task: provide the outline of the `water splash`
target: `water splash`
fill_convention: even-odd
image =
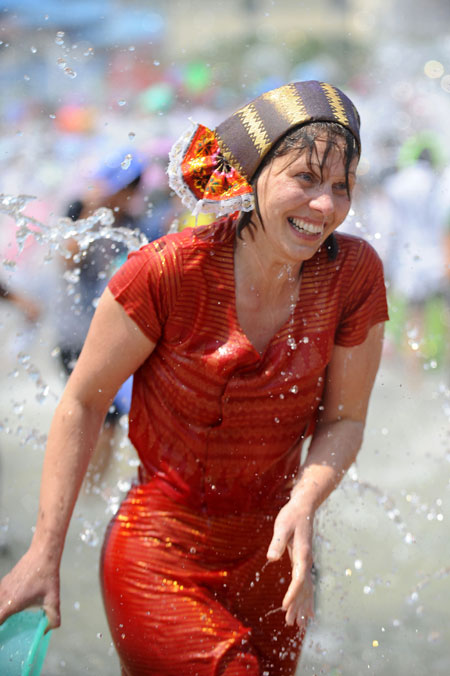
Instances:
[[[16,224],[16,240],[19,252],[23,251],[27,237],[32,236],[39,244],[48,246],[51,252],[57,253],[68,259],[72,256],[63,243],[73,238],[77,241],[80,251],[85,251],[95,240],[106,239],[125,245],[129,251],[133,251],[148,243],[146,236],[139,231],[124,227],[114,227],[115,219],[113,211],[109,208],[103,207],[96,209],[92,215],[85,218],[74,221],[66,217],[59,218],[53,225],[48,225],[23,213],[27,206],[37,198],[29,195],[20,195],[16,196],[0,194],[0,212],[12,218]]]
[[[414,588],[410,593],[407,598],[407,602],[410,604],[414,604],[418,602],[420,592],[431,583],[434,581],[440,581],[445,579],[450,576],[450,566],[446,566],[448,567],[443,567],[432,573],[426,575],[416,584]]]
[[[341,484],[343,491],[348,487],[356,491],[361,496],[367,493],[373,494],[376,498],[376,502],[380,506],[387,516],[395,525],[402,535],[404,544],[412,544],[416,542],[415,537],[410,530],[401,515],[401,513],[392,497],[383,491],[377,486],[369,482],[360,480],[357,475],[356,469],[354,466],[350,468],[347,476]]]

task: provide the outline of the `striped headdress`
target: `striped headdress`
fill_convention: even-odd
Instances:
[[[314,81],[307,81],[288,84],[263,94],[235,112],[213,131],[199,124],[184,134],[172,147],[168,171],[170,187],[180,196],[183,202],[193,213],[210,212],[221,215],[238,211],[251,211],[254,206],[253,193],[250,182],[262,160],[272,147],[292,128],[312,122],[322,121],[338,123],[350,131],[360,147],[360,121],[358,112],[352,102],[341,90],[330,84]]]

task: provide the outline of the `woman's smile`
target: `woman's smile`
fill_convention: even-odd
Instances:
[[[284,155],[276,157],[265,167],[257,181],[257,190],[262,224],[256,230],[257,246],[263,250],[267,262],[295,264],[312,257],[328,236],[344,221],[350,207],[350,192],[346,182],[345,151],[344,142],[340,140],[330,149],[325,138],[318,137],[315,142],[315,151],[311,156],[305,151],[299,154],[293,150]],[[357,159],[350,166],[349,176],[350,190],[354,181]]]
[[[322,236],[323,232],[323,225],[320,225],[305,221],[304,219],[293,217],[288,217],[288,221],[293,228],[298,233],[302,236],[306,236],[310,239],[314,239]]]

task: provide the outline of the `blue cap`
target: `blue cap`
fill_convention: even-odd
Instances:
[[[129,185],[139,176],[142,174],[146,166],[143,156],[133,148],[125,148],[108,155],[100,167],[94,175],[95,179],[102,181],[104,188],[104,194],[108,196],[115,194]]]

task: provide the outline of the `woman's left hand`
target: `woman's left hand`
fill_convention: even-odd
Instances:
[[[275,521],[273,537],[267,553],[268,561],[275,561],[281,558],[287,548],[290,556],[292,567],[292,579],[282,603],[283,609],[286,613],[286,624],[292,625],[296,622],[301,629],[305,629],[309,619],[314,619],[314,587],[312,573],[312,550],[313,516],[303,514],[293,498],[281,509]]]

